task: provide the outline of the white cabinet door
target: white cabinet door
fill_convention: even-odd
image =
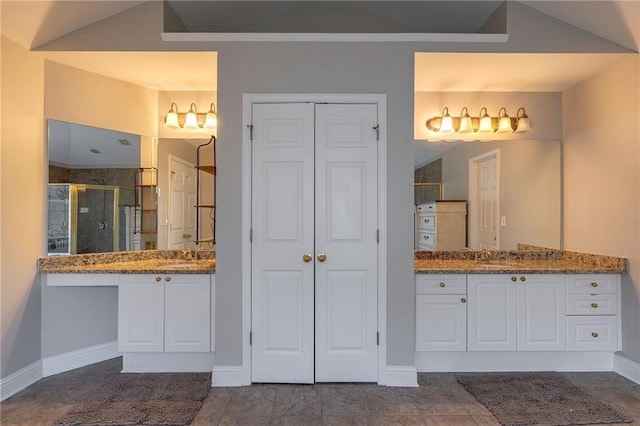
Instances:
[[[119,279],[118,302],[118,352],[162,352],[164,347],[164,282],[162,276],[153,274],[122,274]]]
[[[465,295],[416,295],[416,351],[467,351],[467,308]]]
[[[164,348],[165,352],[210,352],[210,280],[208,275],[188,274],[175,274],[164,276],[165,288],[165,341]]]
[[[565,290],[566,284],[565,275],[545,274],[537,275],[517,275],[517,281],[518,349],[520,351],[565,351],[567,346],[566,337],[566,294]]]
[[[517,351],[516,331],[517,285],[513,280],[511,275],[496,274],[478,275],[468,275],[468,351]]]
[[[210,275],[188,274],[160,275],[156,274],[122,274],[119,280],[118,307],[118,351],[123,352],[210,352]]]

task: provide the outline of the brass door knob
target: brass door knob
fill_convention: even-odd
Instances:
[[[165,281],[167,282],[171,281],[171,279],[168,275],[166,278],[165,276]]]
[[[311,254],[306,253],[302,256],[302,260],[306,263],[307,263],[311,262],[313,258]]]
[[[183,238],[191,238],[192,236],[192,235],[188,233],[184,233],[183,236]]]
[[[598,337],[598,333],[594,332],[591,333],[591,334],[593,338],[597,338]]]
[[[468,302],[467,301],[467,299],[463,297],[462,299],[461,297],[461,302],[464,303]]]
[[[593,308],[597,308],[598,306],[598,304],[596,303],[591,303],[591,307]]]
[[[155,279],[156,282],[160,282],[161,281],[161,277],[157,276]]]
[[[326,261],[327,257],[326,254],[322,253],[320,253],[319,255],[318,253],[317,260],[322,263]]]

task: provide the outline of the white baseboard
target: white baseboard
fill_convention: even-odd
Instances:
[[[535,352],[416,352],[416,367],[418,372],[493,372],[516,371],[613,371],[613,352]]]
[[[58,355],[42,359],[42,374],[44,378],[52,375],[104,361],[120,356],[120,354],[117,350],[117,341],[106,343],[68,352]]]
[[[614,371],[617,373],[638,384],[640,384],[640,364],[630,360],[620,353],[616,353],[614,356]]]
[[[417,372],[416,367],[412,366],[387,366],[386,371],[386,386],[401,387],[418,387],[417,376]]]
[[[41,379],[42,377],[42,361],[37,361],[15,372],[4,378],[0,378],[0,401],[3,401]]]
[[[237,387],[250,385],[250,383],[245,383],[243,370],[242,366],[214,366],[212,374],[212,387]]]

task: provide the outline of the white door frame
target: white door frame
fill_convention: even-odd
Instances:
[[[479,163],[495,155],[498,179],[497,180],[497,190],[498,196],[496,216],[499,219],[496,227],[496,242],[498,247],[500,247],[500,225],[499,220],[501,212],[501,172],[500,149],[496,149],[482,154],[473,158],[469,159],[468,211],[468,224],[469,228],[468,241],[468,246],[474,249],[479,249],[478,233],[479,229],[478,219],[479,215],[478,210],[478,184],[479,186],[478,175]]]
[[[387,203],[387,127],[386,94],[243,94],[242,149],[242,309],[242,373],[241,385],[251,385],[251,353],[250,342],[251,316],[251,246],[250,239],[251,217],[251,172],[252,168],[250,130],[247,126],[251,124],[252,116],[252,104],[259,103],[309,102],[320,103],[369,103],[378,105],[379,131],[378,154],[378,216],[380,235],[378,246],[378,327],[380,338],[378,349],[378,384],[387,385],[386,368],[387,278],[387,217],[386,213]]]

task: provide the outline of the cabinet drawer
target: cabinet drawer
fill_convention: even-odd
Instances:
[[[425,212],[435,212],[436,210],[436,204],[435,202],[432,202],[428,203],[417,205],[417,208],[418,214]]]
[[[436,236],[435,232],[419,231],[418,234],[418,247],[428,249],[434,249],[436,242]]]
[[[589,294],[570,294],[567,298],[567,315],[615,315],[617,312],[617,296],[614,294],[597,294],[593,295]]]
[[[617,317],[613,316],[573,316],[567,318],[568,332],[568,351],[613,351],[617,350],[618,343],[617,328]]]
[[[434,214],[419,214],[418,217],[418,229],[428,229],[433,230],[436,226],[436,215]]]
[[[588,274],[584,275],[569,275],[567,282],[567,294],[594,294],[611,293],[615,294],[617,291],[617,275],[607,274]]]
[[[427,274],[417,274],[415,279],[416,281],[416,294],[449,294],[466,295],[467,289],[466,275],[462,274],[439,274],[435,275]]]

